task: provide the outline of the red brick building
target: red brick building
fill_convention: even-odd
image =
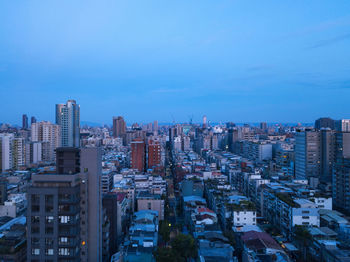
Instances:
[[[132,169],[136,169],[140,171],[141,172],[143,172],[145,168],[145,141],[141,138],[135,138],[131,143],[131,157],[130,164]]]
[[[148,168],[153,168],[160,165],[161,163],[161,146],[159,142],[157,141],[150,140],[148,146]]]

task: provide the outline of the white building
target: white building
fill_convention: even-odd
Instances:
[[[80,147],[80,107],[75,100],[68,100],[66,104],[56,104],[56,124],[60,125],[61,141],[61,146],[66,147]]]
[[[313,200],[316,205],[317,208],[322,209],[327,209],[332,210],[332,198],[319,197],[315,197]]]
[[[1,153],[0,155],[1,159],[0,164],[0,168],[2,172],[4,171],[12,168],[12,141],[14,137],[14,135],[12,134],[0,134],[0,141]]]
[[[293,208],[292,211],[292,225],[293,227],[297,225],[304,226],[315,226],[319,227],[320,225],[320,217],[317,208]]]
[[[47,121],[43,121],[41,122],[33,123],[31,126],[31,141],[34,142],[44,142],[42,145],[42,160],[46,162],[54,162],[55,160],[55,149],[61,145],[60,127]]]
[[[252,225],[256,225],[256,211],[246,210],[238,210],[233,212],[233,216],[232,223],[233,221],[233,226],[241,226]]]
[[[174,138],[174,143],[173,141],[174,145],[174,150],[177,151],[181,151],[182,149],[181,136],[178,136]]]

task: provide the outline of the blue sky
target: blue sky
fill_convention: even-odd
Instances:
[[[195,121],[200,121],[204,114],[213,122],[225,121],[244,122],[311,122],[318,117],[349,118],[350,78],[350,0],[310,0],[306,1],[284,0],[251,1],[245,0],[226,0],[128,1],[106,0],[94,1],[80,0],[26,1],[0,1],[0,122],[20,123],[22,114],[34,115],[40,120],[54,120],[54,105],[73,98],[81,105],[81,120],[110,124],[113,115],[123,115],[128,122],[148,122],[157,119],[162,122],[181,121],[187,121],[192,114]]]

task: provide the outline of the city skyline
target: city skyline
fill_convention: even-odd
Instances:
[[[0,39],[0,85],[2,93],[10,97],[16,97],[16,103],[9,99],[1,103],[1,121],[20,124],[21,114],[35,115],[42,120],[53,121],[54,109],[51,105],[70,99],[76,99],[84,109],[82,120],[101,123],[110,123],[112,115],[123,115],[131,122],[150,122],[157,118],[159,122],[172,122],[172,115],[176,122],[187,122],[189,115],[194,115],[198,122],[205,113],[211,121],[261,122],[311,122],[320,116],[328,116],[336,119],[347,118],[342,111],[346,107],[350,93],[349,84],[350,54],[348,50],[350,17],[347,12],[350,8],[349,1],[325,2],[314,1],[302,2],[286,1],[282,4],[278,1],[248,3],[244,1],[201,1],[200,5],[181,0],[171,4],[152,1],[134,3],[107,1],[101,3],[69,2],[55,1],[48,3],[38,1],[19,5],[14,2],[0,2],[0,34],[7,36]]]

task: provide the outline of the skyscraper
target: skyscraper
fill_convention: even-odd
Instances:
[[[266,129],[267,131],[267,123],[265,122],[261,122],[260,125],[260,129],[265,131]]]
[[[28,116],[25,114],[23,114],[22,117],[22,129],[28,129]]]
[[[350,189],[350,182],[349,184],[350,178],[350,133],[346,132],[345,134],[341,132],[336,134],[336,159],[334,167],[333,176],[332,190],[333,194],[333,205],[335,208],[340,210],[350,216],[350,195],[349,197]]]
[[[335,121],[332,119],[328,117],[323,117],[325,118],[320,118],[315,121],[315,128],[319,130],[322,128],[329,128],[333,130],[334,130],[335,126]]]
[[[158,131],[158,122],[156,119],[153,124],[153,131],[156,132]]]
[[[320,162],[321,158],[320,153],[320,133],[311,129],[307,129],[304,131],[300,131],[296,133],[295,159],[295,175],[297,179],[307,179],[311,177],[315,177],[320,178]]]
[[[31,119],[31,124],[38,122],[37,121],[36,117],[32,116]]]
[[[12,168],[12,140],[14,139],[14,135],[13,134],[9,134],[3,133],[5,134],[0,134],[0,171],[4,171]]]
[[[336,130],[340,132],[350,132],[350,119],[343,119],[341,120],[337,120],[335,123]]]
[[[203,128],[206,128],[207,126],[207,117],[205,114],[203,117]]]
[[[136,169],[141,172],[144,171],[145,163],[145,144],[144,140],[140,138],[135,138],[131,143],[131,167],[132,169]]]
[[[153,168],[161,164],[161,147],[159,142],[157,141],[150,140],[148,144],[148,168]]]
[[[27,232],[27,261],[101,261],[102,257],[102,203],[100,186],[101,166],[101,152],[100,148],[84,148],[82,149],[65,147],[57,149],[57,161],[56,173],[39,173],[32,176],[32,184],[28,189]]]
[[[47,121],[43,121],[41,122],[33,123],[31,126],[31,141],[34,142],[44,142],[42,145],[42,160],[46,162],[54,162],[55,160],[55,148],[60,147],[61,141],[60,130],[60,126],[55,124],[53,124]]]
[[[122,116],[117,116],[119,117],[113,117],[113,136],[116,137],[121,137],[126,134],[126,124]]]
[[[61,141],[61,147],[80,147],[80,107],[75,100],[68,100],[66,104],[56,104],[56,124],[60,125]]]
[[[321,129],[320,134],[320,143],[321,157],[320,162],[321,160],[320,181],[325,184],[329,184],[330,185],[332,181],[332,172],[333,166],[335,159],[335,131],[328,128],[324,129]]]

